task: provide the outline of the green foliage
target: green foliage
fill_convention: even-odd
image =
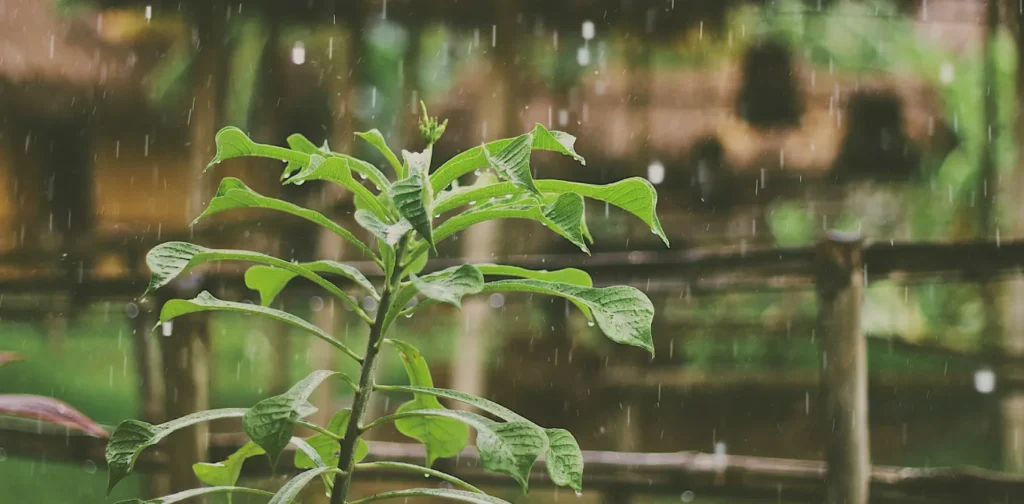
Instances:
[[[363,367],[359,384],[338,370],[315,371],[281,395],[263,399],[250,408],[197,413],[157,426],[127,419],[113,433],[107,451],[111,488],[130,472],[139,453],[178,428],[214,418],[242,417],[244,430],[251,442],[221,462],[196,464],[192,469],[202,481],[215,486],[154,501],[171,502],[193,495],[234,492],[242,464],[250,457],[266,454],[273,465],[288,444],[296,445],[295,466],[307,470],[288,481],[269,502],[292,503],[305,485],[322,476],[335,504],[344,503],[353,477],[370,468],[413,471],[440,479],[465,490],[417,489],[383,493],[351,503],[430,496],[475,503],[503,503],[467,483],[429,467],[439,458],[457,456],[469,444],[469,428],[477,430],[476,444],[484,469],[512,477],[526,492],[532,466],[543,455],[553,483],[582,491],[583,456],[569,431],[540,426],[491,401],[460,392],[435,388],[425,358],[413,345],[385,337],[396,318],[442,302],[459,307],[465,296],[505,291],[558,296],[570,301],[611,340],[653,352],[651,329],[654,311],[651,301],[639,290],[623,286],[595,288],[589,275],[579,270],[537,271],[506,265],[466,264],[424,274],[436,244],[474,224],[493,219],[522,218],[538,221],[587,252],[590,237],[585,220],[585,197],[607,202],[639,217],[656,234],[666,239],[655,212],[657,194],[648,182],[636,178],[602,186],[533,178],[529,162],[533,149],[551,150],[584,162],[574,150],[575,137],[537,125],[531,133],[470,149],[431,170],[432,145],[442,136],[447,123],[428,117],[424,108],[420,126],[427,148],[421,152],[402,151],[401,163],[376,129],[358,135],[379,151],[395,171],[396,181],[390,181],[372,164],[316,146],[297,134],[288,138],[289,148],[254,143],[239,128],[227,127],[217,134],[217,154],[210,166],[235,157],[253,156],[284,160],[283,184],[297,184],[319,180],[341,185],[354,194],[356,222],[371,233],[376,242],[367,244],[323,215],[286,202],[259,195],[236,179],[225,179],[203,216],[241,207],[274,210],[312,222],[348,240],[373,259],[378,271],[363,271],[351,265],[325,260],[300,264],[249,251],[212,249],[175,241],[157,246],[146,257],[153,275],[148,290],[159,289],[193,269],[224,260],[253,263],[245,274],[246,285],[258,293],[261,305],[218,299],[206,291],[191,300],[169,300],[160,311],[161,323],[197,312],[230,312],[272,319],[328,342]],[[302,276],[346,303],[370,327],[365,355],[360,356],[332,335],[292,313],[269,307],[290,281]],[[357,463],[370,451],[361,435],[371,428],[389,423],[426,447],[426,467],[390,462]],[[303,420],[316,409],[307,400],[318,385],[335,375],[357,391],[352,408],[336,412],[327,427]],[[409,379],[409,386],[377,385],[371,377],[382,344],[395,347]],[[412,395],[395,413],[365,422],[367,398],[377,390]],[[340,277],[381,302],[375,314],[366,313],[352,296],[324,277]],[[450,189],[456,178],[475,169],[494,170],[469,188]],[[458,401],[480,409],[489,416],[445,408],[438,398]],[[318,432],[305,440],[294,436],[297,424]],[[436,227],[433,220],[456,210]]]

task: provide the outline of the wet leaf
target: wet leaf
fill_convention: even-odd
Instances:
[[[411,224],[404,218],[393,224],[389,224],[382,221],[373,213],[366,210],[359,210],[355,212],[355,219],[360,226],[374,234],[378,238],[384,242],[393,252],[393,247],[398,244],[401,239],[406,233],[412,229]]]
[[[194,220],[193,225],[205,217],[232,209],[249,208],[255,208],[273,210],[290,214],[318,225],[336,234],[357,247],[370,257],[375,256],[367,246],[350,232],[320,213],[280,200],[264,196],[252,190],[237,178],[227,177],[222,180],[216,194],[202,214]]]
[[[272,496],[271,492],[243,487],[223,486],[219,487],[209,487],[193,489],[154,499],[149,500],[133,499],[118,501],[117,504],[171,504],[188,500],[197,497],[216,494],[248,494],[264,496]]]
[[[299,276],[294,272],[276,267],[256,265],[246,270],[244,278],[247,287],[260,293],[262,306],[270,306],[279,294],[290,281]],[[370,293],[376,299],[380,298],[372,284],[359,270],[351,266],[334,261],[324,260],[311,262],[296,264],[300,267],[319,274],[327,273],[349,279]]]
[[[408,221],[417,234],[429,244],[432,249],[434,248],[434,236],[432,226],[432,217],[430,210],[432,196],[429,185],[422,174],[413,174],[399,181],[392,185],[391,192],[391,197],[400,215]]]
[[[273,496],[267,504],[290,504],[295,501],[302,489],[313,479],[319,476],[342,472],[338,468],[332,467],[321,467],[300,473],[295,476],[279,489]]]
[[[325,379],[340,373],[318,369],[296,384],[283,394],[262,400],[247,411],[243,417],[243,429],[249,438],[265,450],[271,459],[272,465],[276,466],[280,454],[288,444],[294,433],[295,424],[298,420],[315,412],[316,408],[308,403],[309,396]]]
[[[265,450],[255,443],[248,442],[221,462],[211,463],[201,462],[193,464],[193,471],[197,478],[204,483],[213,486],[233,486],[238,480],[245,460],[252,457],[265,454]]]
[[[451,268],[419,278],[415,274],[411,275],[411,280],[416,289],[429,299],[450,304],[461,309],[461,301],[464,296],[478,293],[482,290],[484,282],[483,277],[479,270],[472,265],[466,264]]]
[[[324,434],[317,434],[305,439],[309,445],[327,466],[337,467],[340,453],[340,443],[333,438]],[[332,418],[328,425],[327,430],[339,436],[343,436],[347,429],[351,414],[351,409],[346,408],[338,411]],[[305,452],[299,451],[295,453],[294,464],[296,468],[307,469],[321,466]],[[365,459],[369,452],[369,447],[365,440],[359,438],[355,450],[355,462]]]
[[[438,242],[474,224],[490,220],[503,219],[527,219],[541,222],[553,231],[574,244],[583,251],[589,253],[582,230],[582,221],[585,209],[582,197],[575,194],[567,193],[556,196],[550,203],[542,204],[514,200],[509,204],[496,203],[471,209],[457,215],[446,221],[437,228],[434,235]]]
[[[146,422],[131,419],[122,421],[111,435],[106,447],[105,456],[108,467],[108,495],[118,482],[130,473],[142,451],[158,442],[175,431],[198,423],[225,418],[242,417],[247,410],[237,408],[204,411],[192,414],[155,426]]]
[[[256,305],[221,300],[216,298],[207,291],[203,291],[195,298],[191,300],[183,300],[179,299],[171,300],[164,304],[160,314],[160,322],[166,322],[180,316],[201,312],[214,311],[223,311],[257,315],[283,322],[309,333],[329,343],[355,359],[360,360],[362,359],[340,341],[334,338],[318,327],[306,321],[287,312]]]
[[[350,504],[359,504],[384,500],[396,500],[400,499],[404,502],[411,498],[424,497],[430,497],[474,504],[509,504],[508,502],[485,494],[459,490],[445,489],[425,489],[411,489],[391,491],[378,494],[354,501]]]
[[[403,167],[391,149],[387,146],[386,142],[381,133],[377,128],[366,132],[358,132],[354,134],[369,143],[380,152],[394,169],[398,179],[406,178],[406,173]]]
[[[488,167],[489,163],[484,150],[492,155],[496,154],[513,142],[515,139],[510,138],[487,143],[483,146],[470,149],[453,157],[441,165],[430,177],[430,182],[434,191],[438,192],[446,188],[455,180],[462,176],[475,170]],[[544,126],[537,124],[532,133],[533,137],[532,144],[532,149],[548,150],[571,156],[583,165],[583,158],[574,152],[575,137],[566,133],[547,130]]]
[[[312,155],[309,163],[304,169],[287,180],[285,184],[301,184],[307,181],[317,180],[330,182],[340,185],[353,193],[358,208],[364,208],[371,211],[384,221],[388,219],[388,213],[381,202],[377,197],[358,181],[352,177],[353,167],[358,165],[353,158],[338,156],[331,156],[327,158],[317,155]]]
[[[456,456],[465,448],[469,440],[469,431],[466,425],[456,419],[441,417],[419,416],[399,419],[394,422],[399,432],[424,444],[426,451],[426,464],[429,468],[436,459]],[[426,388],[433,388],[433,383],[429,368],[418,349],[405,342],[392,340],[392,344],[396,347],[411,384]],[[397,408],[399,413],[415,410],[424,410],[428,409],[445,410],[435,396],[424,394],[415,394],[414,399]]]
[[[629,286],[618,286],[603,288],[595,288],[538,280],[523,279],[525,280],[505,280],[487,283],[483,292],[517,291],[553,295],[565,298],[587,308],[584,312],[588,319],[595,322],[605,335],[615,342],[639,347],[649,351],[653,357],[654,351],[651,329],[654,313],[653,303],[640,291]]]
[[[494,169],[500,178],[507,181],[520,188],[540,196],[540,192],[535,185],[530,168],[530,157],[532,150],[533,134],[526,134],[515,138],[506,146],[493,156],[487,149],[482,147],[481,151],[486,158],[490,167]]]

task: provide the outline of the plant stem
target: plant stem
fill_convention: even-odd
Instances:
[[[394,292],[401,279],[397,270],[406,249],[407,237],[404,237],[396,247],[395,268],[391,273],[391,282],[385,284],[376,316],[371,326],[357,390],[353,401],[351,417],[342,440],[338,468],[345,472],[336,474],[330,504],[344,504],[350,487],[353,473],[356,442],[362,433],[361,426],[374,385],[374,377],[378,354],[383,340],[383,330]]]

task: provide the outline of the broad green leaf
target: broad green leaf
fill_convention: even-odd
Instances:
[[[244,278],[247,287],[260,293],[262,306],[269,306],[288,283],[298,275],[294,272],[276,267],[257,265],[246,270]],[[334,261],[326,260],[321,260],[307,263],[299,263],[298,266],[319,274],[327,273],[347,278],[369,292],[373,298],[379,300],[379,296],[372,284],[359,270],[351,266]]]
[[[432,197],[430,186],[422,174],[413,174],[393,184],[391,190],[391,197],[400,215],[408,221],[412,227],[433,249],[435,243],[433,234],[431,209]]]
[[[576,194],[566,193],[558,196],[552,202],[540,205],[515,203],[506,205],[498,204],[488,205],[466,211],[446,221],[435,230],[434,237],[438,242],[474,224],[495,219],[524,219],[535,220],[544,224],[558,234],[571,242],[585,252],[589,253],[582,231],[582,220],[584,213],[583,199]]]
[[[582,478],[584,463],[581,450],[576,440],[569,431],[562,429],[544,429],[548,440],[548,445],[545,455],[547,469],[553,483],[559,486],[566,486],[574,489],[577,493],[582,492]]]
[[[500,178],[510,182],[514,185],[537,195],[541,194],[534,183],[530,167],[530,157],[532,150],[533,134],[526,134],[516,138],[496,154],[492,155],[486,148],[480,147],[490,167],[494,169]]]
[[[406,503],[410,498],[425,497],[429,497],[468,503],[473,504],[509,504],[508,502],[501,499],[484,494],[452,489],[425,489],[410,489],[391,491],[374,495],[353,501],[349,504],[360,504],[384,500],[401,500]]]
[[[252,190],[237,178],[227,177],[222,180],[216,194],[202,214],[191,224],[195,225],[200,220],[207,216],[233,209],[246,208],[254,208],[276,210],[296,216],[318,225],[336,234],[357,247],[370,257],[375,257],[368,247],[357,238],[353,234],[322,214],[288,202],[264,196]]]
[[[392,249],[412,227],[408,220],[403,218],[394,224],[388,224],[382,221],[374,214],[366,210],[357,210],[355,213],[355,219],[360,226],[374,234],[378,238],[382,240]]]
[[[570,433],[563,429],[544,429],[544,433],[547,438],[547,449],[546,454],[547,468],[553,482],[560,486],[567,486],[582,492],[582,480],[583,462],[582,453],[576,441]],[[459,401],[473,406],[509,422],[531,422],[518,414],[501,405],[479,397],[454,390],[417,386],[378,386],[379,390],[391,392],[404,392],[421,395],[429,395]]]
[[[302,490],[310,481],[319,476],[324,475],[342,473],[343,471],[335,467],[321,467],[303,472],[295,476],[285,484],[273,496],[267,504],[291,504],[295,501]]]
[[[108,467],[108,484],[107,493],[109,494],[116,484],[129,474],[142,451],[156,444],[168,435],[175,431],[198,423],[225,418],[240,417],[246,413],[245,409],[232,408],[205,411],[192,414],[155,426],[145,422],[131,419],[122,421],[110,436],[105,451],[105,456]]]
[[[186,242],[167,242],[154,247],[147,255],[146,260],[151,272],[151,281],[144,295],[167,284],[175,278],[189,269],[207,262],[232,260],[250,262],[276,267],[310,280],[359,311],[359,304],[333,284],[311,270],[299,265],[264,254],[243,250],[226,250],[210,249]]]
[[[456,419],[441,417],[415,416],[396,420],[395,425],[399,432],[421,442],[426,447],[426,464],[429,468],[437,458],[452,457],[459,454],[469,441],[469,431],[466,425]],[[391,343],[397,348],[411,384],[421,387],[432,388],[433,384],[429,369],[420,352],[410,344],[392,339]],[[445,410],[435,396],[424,394],[415,394],[414,399],[402,405],[397,411],[401,412],[430,409]]]
[[[463,296],[479,293],[483,289],[484,281],[481,272],[470,263],[454,267],[420,278],[413,274],[411,278],[412,283],[420,293],[433,300],[450,304],[461,309],[461,300]]]
[[[561,283],[526,279],[524,280],[506,280],[486,283],[483,292],[516,291],[545,294],[563,297],[587,308],[584,313],[590,321],[595,321],[604,334],[615,342],[639,347],[647,350],[654,355],[651,327],[655,310],[651,302],[640,290],[626,286],[618,286],[603,288],[593,288]]]
[[[216,147],[216,157],[208,164],[207,169],[223,161],[234,158],[251,156],[268,158],[297,163],[305,167],[310,161],[310,156],[304,153],[281,147],[253,142],[246,134],[236,127],[228,126],[220,130],[215,137]]]
[[[542,429],[531,423],[522,421],[510,422],[496,422],[480,415],[468,412],[444,409],[432,409],[404,410],[400,409],[396,414],[376,420],[371,425],[382,423],[386,421],[416,418],[438,418],[455,419],[477,430],[477,439],[476,443],[481,459],[481,464],[485,470],[511,475],[525,492],[528,487],[529,473],[535,461],[546,449],[547,439]]]
[[[376,196],[352,176],[353,166],[357,164],[350,158],[338,156],[331,156],[327,158],[317,155],[312,155],[308,165],[304,169],[287,180],[286,184],[301,185],[307,181],[316,180],[328,181],[343,186],[355,195],[357,206],[365,207],[383,220],[388,220],[388,212]]]
[[[542,280],[550,282],[556,282],[565,283],[587,287],[593,287],[593,282],[589,274],[584,271],[574,268],[567,268],[553,271],[541,270],[533,270],[514,266],[491,264],[474,264],[484,276],[504,276]]]
[[[265,450],[275,466],[280,455],[293,436],[296,422],[301,418],[313,413],[317,409],[308,403],[309,396],[324,380],[339,373],[331,371],[317,370],[296,384],[283,394],[262,400],[247,411],[243,417],[243,429],[249,438]]]
[[[515,140],[513,139],[503,139],[487,143],[483,146],[470,149],[453,157],[439,167],[430,177],[431,186],[435,192],[440,192],[461,176],[478,169],[485,168],[489,166],[485,150],[492,155],[496,154]],[[583,158],[574,152],[575,137],[566,133],[548,130],[538,123],[533,130],[533,149],[555,151],[572,157],[581,163],[585,164]]]
[[[263,496],[272,496],[273,494],[267,491],[243,487],[225,486],[217,486],[192,489],[159,498],[144,501],[140,499],[131,499],[119,501],[115,504],[171,504],[188,500],[197,497],[216,494],[247,494]]]
[[[235,485],[240,475],[244,461],[249,458],[267,453],[260,446],[252,442],[248,442],[221,462],[211,463],[201,462],[193,464],[193,471],[199,480],[206,484],[213,486],[231,486]]]
[[[323,156],[325,153],[303,135],[297,133],[289,136],[286,140],[291,149],[305,154],[312,155],[314,154]],[[302,169],[305,165],[293,161],[289,161],[286,166],[281,175],[281,181],[285,180]]]
[[[355,465],[355,470],[380,469],[384,469],[394,471],[403,471],[426,476],[433,476],[454,485],[478,494],[485,494],[482,490],[460,479],[437,470],[417,465],[398,462],[381,461]]]
[[[339,340],[337,340],[318,327],[298,317],[286,312],[256,305],[221,300],[206,291],[202,291],[196,298],[189,300],[173,299],[164,304],[160,314],[160,322],[165,322],[181,316],[193,313],[211,311],[227,311],[261,316],[289,324],[305,331],[327,342],[358,361],[363,360]]]
[[[213,463],[202,462],[193,464],[193,472],[202,482],[212,486],[232,486],[236,484],[241,472],[244,462],[249,458],[267,453],[259,445],[250,441],[234,453],[221,462]],[[307,441],[293,436],[290,441],[298,448],[296,454],[303,454],[310,467],[324,467],[325,463],[320,455]]]
[[[606,202],[632,214],[650,227],[653,233],[660,237],[668,247],[669,243],[656,213],[657,195],[655,188],[644,178],[635,177],[604,185],[596,185],[549,179],[534,179],[535,186],[544,194],[565,193],[574,193],[584,197]],[[445,191],[439,194],[433,210],[434,214],[442,214],[473,202],[505,199],[522,194],[522,189],[509,182],[504,182],[480,186],[469,186]]]
[[[407,175],[419,174],[426,180],[429,174],[430,165],[432,156],[432,149],[429,148],[421,152],[411,152],[404,150],[402,152],[404,163],[407,169]]]
[[[634,177],[605,185],[596,185],[556,180],[547,180],[537,181],[538,187],[544,192],[556,192],[575,193],[584,197],[607,202],[632,214],[649,226],[653,234],[657,235],[669,247],[669,241],[656,214],[657,198],[657,192],[651,183],[644,178]]]
[[[391,165],[394,169],[398,178],[401,179],[407,177],[403,167],[391,149],[387,146],[386,142],[381,133],[377,128],[366,132],[357,132],[355,135],[366,141],[379,151]]]
[[[340,450],[340,443],[333,438],[324,434],[316,434],[305,440],[311,446],[326,465],[334,467],[338,465]],[[346,408],[338,411],[332,418],[328,425],[327,430],[339,436],[344,436],[351,416],[351,409]],[[296,451],[294,461],[295,468],[306,469],[320,466],[306,452]],[[364,459],[369,453],[369,448],[365,440],[359,438],[357,442],[355,453],[355,461],[358,462]]]

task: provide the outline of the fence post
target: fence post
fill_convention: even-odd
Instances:
[[[861,325],[861,314],[864,291],[862,240],[859,234],[831,232],[819,245],[817,271],[818,321],[821,355],[821,372],[820,376],[825,408],[824,426],[827,437],[825,455],[827,465],[826,486],[826,504],[868,504],[870,469],[867,405],[867,371],[866,344]]]

